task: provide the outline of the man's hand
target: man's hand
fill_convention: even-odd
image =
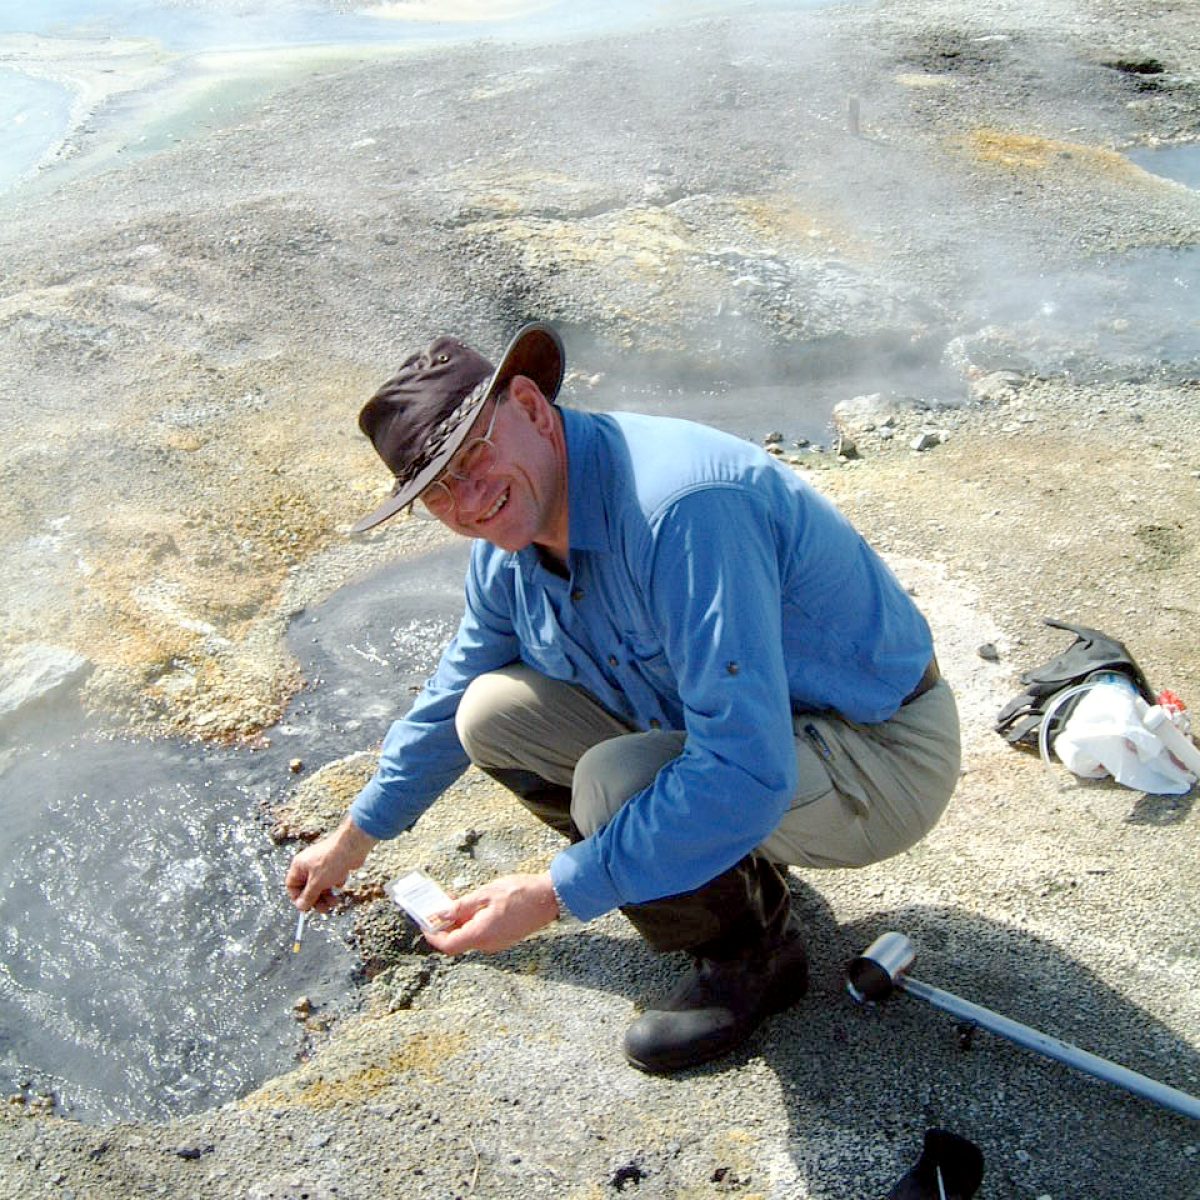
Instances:
[[[508,948],[532,933],[558,919],[558,908],[548,872],[537,875],[526,874],[503,876],[455,900],[453,908],[444,911],[454,919],[454,927],[440,933],[425,933],[426,941],[443,953],[455,955],[471,950],[494,952]]]
[[[294,905],[303,912],[312,909],[326,913],[334,904],[332,889],[341,887],[351,871],[362,865],[376,839],[359,830],[347,816],[336,830],[299,852],[293,857],[285,878],[285,885]]]

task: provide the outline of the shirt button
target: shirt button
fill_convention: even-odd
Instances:
[[[571,600],[576,603],[582,601],[585,592],[579,587],[571,592]]]
[[[737,675],[740,670],[739,664],[735,661],[731,661],[726,665],[726,670],[729,675]]]
[[[607,659],[608,664],[613,667],[617,666],[619,661],[617,656],[610,654]]]
[[[653,718],[649,721],[649,725],[651,729],[657,730],[661,729],[661,723],[658,718]]]

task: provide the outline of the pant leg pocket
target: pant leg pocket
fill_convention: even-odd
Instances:
[[[795,745],[798,774],[797,784],[789,808],[789,812],[806,807],[827,796],[835,790],[829,764],[833,752],[829,744],[814,724],[799,717],[795,724]]]

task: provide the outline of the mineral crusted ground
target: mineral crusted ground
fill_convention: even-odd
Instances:
[[[1006,748],[987,728],[1020,672],[1062,647],[1040,617],[1074,618],[1123,638],[1154,682],[1200,703],[1196,325],[1178,299],[1196,278],[1200,196],[1130,164],[1128,149],[1194,140],[1200,120],[1200,24],[1193,6],[1143,1],[970,5],[943,0],[767,14],[536,51],[492,45],[424,58],[339,63],[154,155],[122,167],[119,130],[96,123],[111,157],[75,174],[49,172],[9,200],[0,250],[0,371],[5,395],[0,530],[8,567],[0,598],[5,649],[36,645],[87,658],[84,700],[116,724],[210,736],[250,736],[275,718],[298,682],[281,640],[289,613],[388,559],[432,545],[429,527],[400,521],[352,545],[343,531],[381,492],[380,468],[352,425],[358,403],[414,343],[447,328],[494,347],[528,316],[560,322],[576,367],[567,398],[603,408],[607,373],[622,361],[740,386],[793,383],[835,399],[848,373],[881,399],[841,410],[860,458],[792,454],[889,557],[928,613],[967,727],[966,772],[944,823],[909,855],[863,871],[795,875],[816,962],[813,993],[730,1062],[668,1081],[636,1075],[620,1060],[620,1033],[635,1006],[669,982],[677,964],[653,960],[616,917],[534,939],[505,955],[448,961],[423,953],[375,895],[392,867],[421,861],[453,886],[546,861],[554,843],[472,776],[354,881],[367,982],[360,1015],[345,1019],[298,1070],[217,1111],[164,1126],[84,1127],[14,1107],[0,1119],[0,1196],[393,1197],[879,1197],[915,1156],[926,1125],[946,1124],[984,1147],[988,1200],[1200,1196],[1200,1135],[1193,1124],[979,1033],[964,1049],[950,1020],[904,998],[877,1013],[855,1009],[841,992],[840,963],[888,927],[915,938],[921,976],[1191,1092],[1200,1091],[1200,860],[1193,796],[1163,799],[1069,780]],[[308,781],[279,824],[307,836],[332,821],[370,761],[355,758]],[[1060,319],[1074,280],[1113,279],[1102,303]]]

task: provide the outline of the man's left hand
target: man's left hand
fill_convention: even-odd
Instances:
[[[558,907],[548,873],[509,875],[496,879],[456,900],[452,908],[443,911],[454,920],[454,927],[439,933],[426,933],[425,938],[435,949],[454,956],[471,950],[494,952],[506,949],[557,919]]]

